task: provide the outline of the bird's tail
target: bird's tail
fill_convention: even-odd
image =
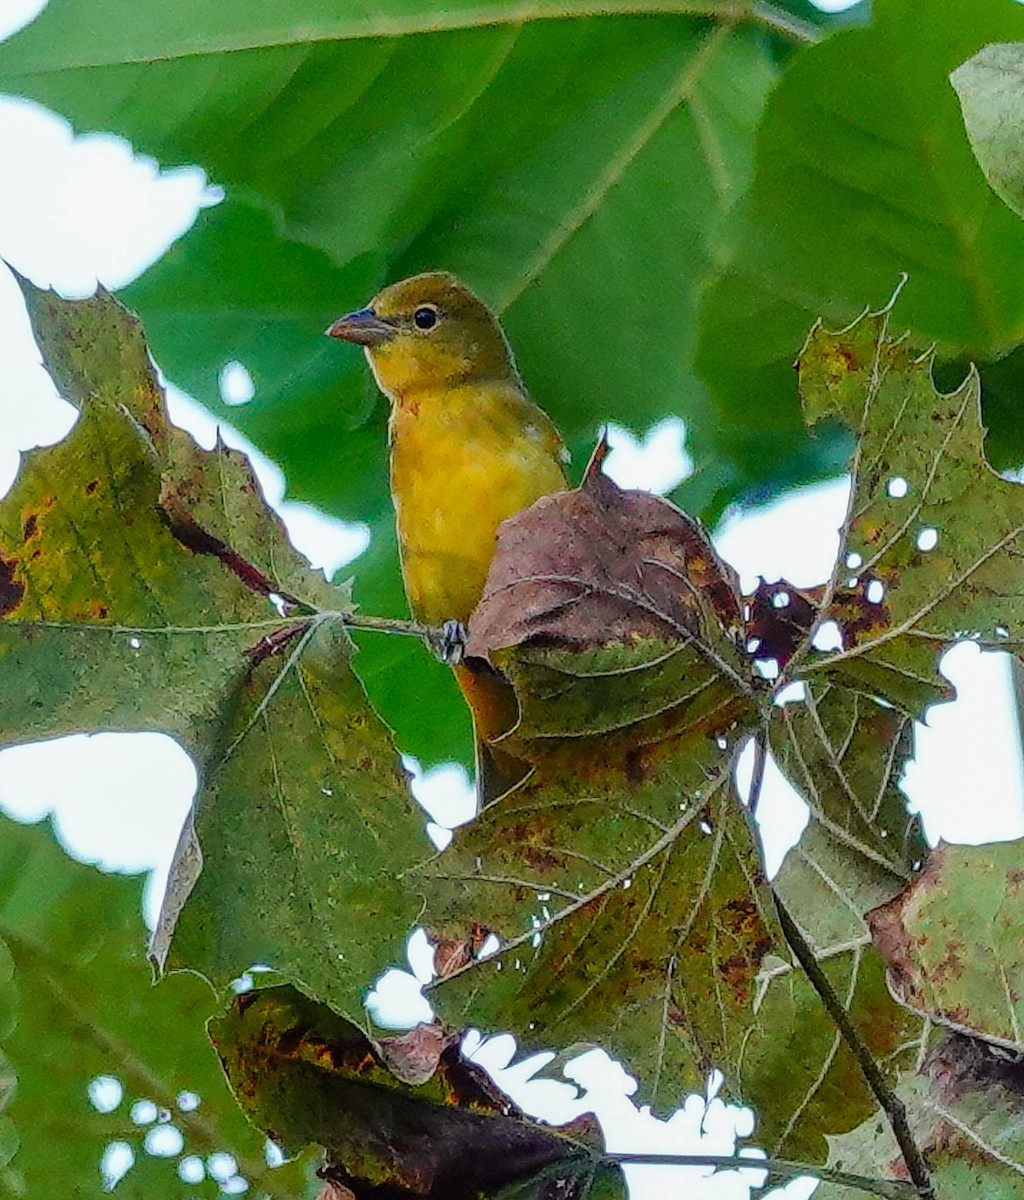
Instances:
[[[513,689],[501,675],[487,664],[475,659],[473,667],[466,663],[455,668],[456,678],[473,715],[476,750],[476,783],[478,811],[503,795],[523,781],[531,769],[529,764],[511,754],[494,740],[513,728],[519,719],[518,706]]]

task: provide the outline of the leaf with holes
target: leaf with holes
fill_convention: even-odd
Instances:
[[[534,767],[526,783],[486,808],[443,857],[414,871],[429,900],[422,920],[438,942],[435,996],[450,1019],[515,1028],[540,1045],[596,1040],[626,1058],[643,1079],[645,1094],[664,1108],[685,1088],[700,1089],[711,1066],[737,1069],[752,1019],[757,976],[764,956],[781,944],[750,824],[729,787],[729,748],[755,721],[759,695],[742,652],[740,609],[734,576],[716,555],[701,527],[668,502],[641,492],[623,491],[602,473],[600,447],[579,489],[543,499],[502,526],[483,599],[470,620],[468,653],[499,666],[514,686],[522,718],[502,743]],[[481,957],[491,933],[500,940],[498,952]],[[731,1081],[745,1097],[747,1080]]]
[[[0,1124],[0,1189],[6,1197],[52,1195],[55,1179],[67,1195],[92,1196],[101,1193],[100,1159],[109,1142],[125,1141],[135,1154],[135,1164],[116,1189],[126,1197],[217,1195],[220,1187],[212,1180],[189,1186],[178,1177],[176,1158],[154,1157],[145,1151],[146,1125],[132,1121],[131,1109],[137,1101],[150,1101],[185,1139],[181,1153],[205,1157],[217,1151],[231,1151],[250,1187],[266,1197],[290,1198],[300,1193],[304,1171],[294,1165],[270,1171],[263,1150],[263,1141],[240,1116],[202,1029],[214,1003],[208,987],[194,976],[180,975],[154,990],[144,950],[144,930],[140,914],[142,879],[109,875],[72,861],[59,847],[48,824],[25,827],[0,816],[0,1044],[14,1079]],[[111,1105],[90,1103],[90,1085],[100,1076],[117,1081]],[[4,1116],[18,1153],[5,1162]],[[198,1107],[189,1103],[189,1092],[198,1096]]]
[[[292,1155],[315,1143],[323,1149],[327,1176],[360,1195],[379,1189],[389,1196],[478,1200],[517,1183],[522,1198],[586,1194],[595,1177],[609,1188],[608,1197],[625,1195],[620,1171],[600,1163],[600,1138],[593,1118],[584,1118],[568,1130],[555,1131],[526,1117],[501,1093],[482,1069],[460,1057],[457,1038],[435,1026],[421,1026],[401,1036],[374,1041],[360,1028],[289,987],[273,987],[238,997],[227,1013],[211,1022],[210,1033],[237,1098],[251,1120]],[[413,1078],[408,1071],[409,1062],[417,1063]]]
[[[350,667],[351,645],[342,626],[349,598],[304,564],[267,508],[246,459],[220,446],[207,453],[168,423],[139,324],[105,293],[73,303],[22,283],[38,339],[59,390],[81,409],[76,425],[63,443],[28,454],[12,492],[0,503],[0,667],[5,683],[1,744],[97,730],[161,730],[177,738],[194,758],[202,781],[195,822],[184,833],[155,947],[159,957],[225,984],[255,962],[269,963],[353,1011],[361,1011],[361,991],[384,946],[397,957],[414,913],[394,882],[393,863],[420,851],[424,836],[386,731],[369,708]],[[291,615],[277,616],[267,599],[274,594],[287,597]]]
[[[767,953],[780,953],[781,940],[748,819],[729,789],[728,756],[700,729],[667,734],[627,761],[613,745],[605,755],[595,739],[584,770],[573,760],[543,762],[526,784],[487,808],[440,859],[417,869],[413,875],[428,897],[422,922],[438,945],[432,1000],[451,1022],[517,1029],[527,1048],[592,1040],[624,1059],[640,1077],[642,1095],[663,1110],[673,1106],[681,1090],[702,1090],[711,1067],[725,1069],[731,1095],[764,1104],[766,1122],[786,1119],[768,1104],[769,1093],[750,1086],[741,1061],[754,1016],[758,972]],[[486,942],[493,933],[500,943],[493,954]]]
[[[965,635],[991,647],[1015,649],[1024,629],[1024,601],[1018,583],[1024,540],[1024,488],[1000,478],[984,459],[978,374],[972,370],[957,390],[947,395],[936,390],[931,378],[932,355],[916,353],[907,339],[889,337],[891,306],[833,334],[819,325],[810,336],[798,362],[805,415],[810,424],[831,416],[840,420],[859,438],[851,463],[853,486],[839,557],[822,603],[818,626],[833,626],[842,648],[820,653],[807,642],[788,665],[791,678],[829,679],[868,693],[918,718],[930,703],[950,698],[953,689],[937,670],[938,656]]]

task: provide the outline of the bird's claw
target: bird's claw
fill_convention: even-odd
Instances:
[[[458,620],[451,619],[444,622],[441,627],[428,638],[428,644],[438,659],[446,665],[453,667],[459,665],[463,659],[468,636],[464,625]]]

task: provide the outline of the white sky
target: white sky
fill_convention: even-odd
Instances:
[[[65,122],[35,105],[0,97],[0,255],[36,282],[73,295],[89,294],[98,279],[115,288],[133,278],[190,226],[200,206],[218,200],[197,168],[162,173],[152,161],[134,156],[125,142],[104,136],[75,138]],[[195,788],[195,771],[182,749],[161,734],[99,734],[0,751],[0,808],[19,819],[34,821],[54,812],[59,835],[71,854],[109,870],[153,872],[145,910],[152,921],[180,826]],[[917,755],[904,784],[912,804],[923,812],[930,839],[978,842],[1024,834],[1020,755],[1004,659],[964,645],[948,654],[943,667],[961,692],[958,702],[935,709],[917,732]],[[730,1154],[734,1131],[748,1135],[753,1123],[747,1112],[693,1097],[667,1122],[657,1121],[628,1100],[636,1085],[604,1052],[594,1051],[571,1064],[568,1073],[583,1090],[553,1081],[526,1083],[537,1062],[507,1066],[514,1053],[514,1040],[507,1035],[486,1040],[477,1055],[525,1108],[553,1120],[589,1108],[599,1111],[611,1148]],[[839,481],[794,493],[773,505],[728,519],[717,534],[719,548],[752,588],[758,573],[808,587],[826,578],[834,558],[847,487]],[[42,370],[14,280],[0,267],[0,495],[12,483],[21,451],[64,437],[75,417]],[[228,441],[251,453],[270,501],[279,509],[298,548],[330,572],[354,557],[365,544],[366,530],[328,519],[307,506],[284,501],[282,473],[233,430],[223,429]],[[666,492],[689,470],[680,421],[664,421],[639,438],[614,427],[608,469],[622,484]],[[420,777],[415,791],[432,819],[431,834],[439,841],[471,811],[464,772],[442,766]],[[804,807],[775,771],[769,777],[760,811],[770,866],[775,867],[804,824]],[[424,941],[414,938],[409,951],[414,974],[392,971],[372,997],[375,1015],[399,1025],[425,1015],[416,975],[424,979]],[[680,1195],[684,1184],[708,1172],[630,1167],[634,1197]],[[172,418],[210,446],[215,425],[202,408],[172,388],[170,403]],[[226,358],[222,387],[227,399],[244,404],[252,391],[245,367]],[[749,1185],[733,1173],[689,1194],[723,1200],[746,1200]],[[42,6],[0,0],[0,37]],[[809,1194],[810,1184],[797,1182],[778,1194],[796,1200]],[[338,296],[339,310],[365,298]],[[195,1172],[194,1156],[184,1156],[182,1172]]]

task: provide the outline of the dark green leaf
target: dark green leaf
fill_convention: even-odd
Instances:
[[[743,230],[728,268],[710,291],[702,310],[698,366],[712,393],[718,423],[732,430],[727,450],[747,486],[788,483],[795,464],[810,478],[832,461],[833,434],[826,430],[811,444],[800,423],[792,365],[808,327],[818,314],[838,325],[890,294],[902,271],[910,275],[900,315],[922,349],[937,341],[944,356],[997,357],[1024,338],[1024,277],[1015,265],[1024,254],[1024,227],[990,190],[970,148],[948,74],[987,42],[1024,37],[1024,12],[1008,0],[965,0],[952,8],[938,0],[877,0],[872,27],[842,31],[795,56],[769,102],[758,133],[755,179],[742,211]],[[1017,462],[1024,458],[1019,409],[998,435],[1016,447]]]

